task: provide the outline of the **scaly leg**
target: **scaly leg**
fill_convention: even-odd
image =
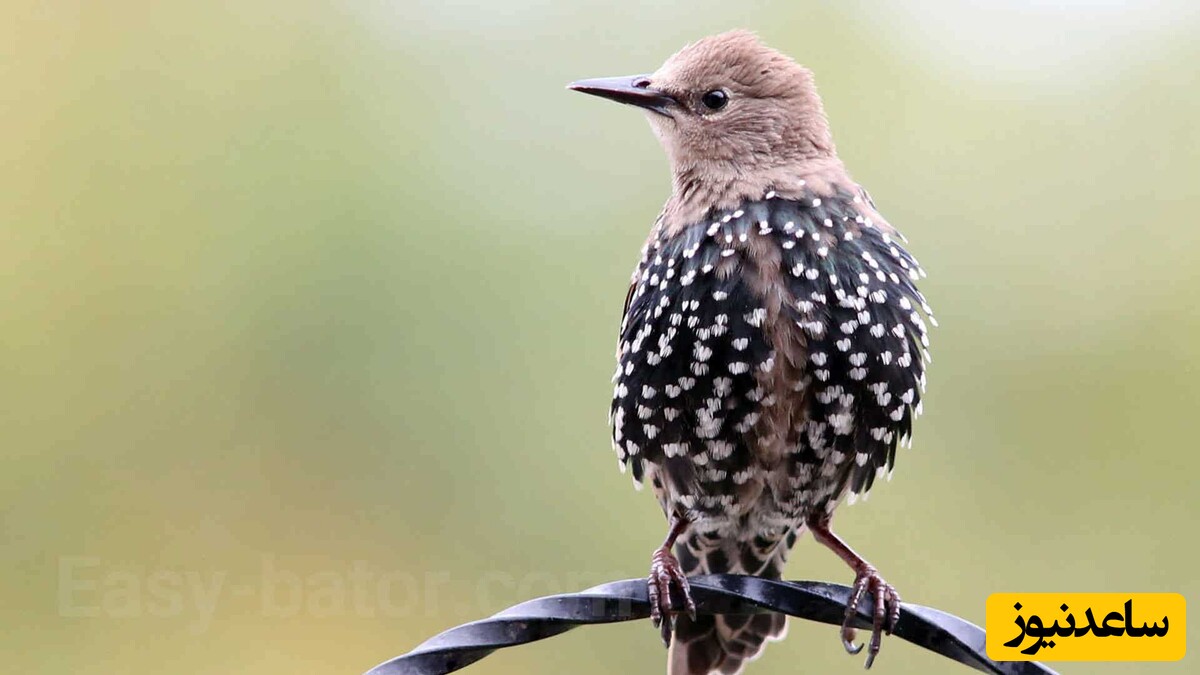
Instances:
[[[864,594],[870,592],[874,600],[873,627],[865,667],[870,668],[880,649],[883,633],[892,634],[900,615],[900,598],[894,587],[887,583],[873,566],[855,552],[829,528],[830,520],[828,516],[810,519],[807,524],[815,540],[832,550],[855,571],[856,576],[841,632],[843,645],[850,654],[858,654],[862,649],[862,645],[854,645],[856,634],[853,623],[858,611],[858,606]]]
[[[653,625],[660,630],[664,643],[669,645],[675,621],[671,615],[671,585],[675,583],[684,598],[686,612],[694,619],[696,610],[690,591],[690,586],[678,560],[671,550],[677,539],[690,524],[687,519],[677,514],[672,514],[669,520],[669,532],[664,542],[652,555],[650,573],[648,579],[648,593]]]

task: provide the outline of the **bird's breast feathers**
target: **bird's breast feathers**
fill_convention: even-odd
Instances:
[[[817,507],[828,507],[847,489],[855,494],[867,491],[878,473],[892,469],[897,443],[910,435],[913,416],[919,413],[928,343],[924,318],[932,313],[914,284],[924,274],[891,227],[883,222],[858,187],[786,199],[772,193],[682,228],[660,228],[647,244],[633,279],[621,327],[611,417],[614,444],[622,466],[631,466],[636,481],[650,476],[665,506],[680,508],[698,518],[746,510],[766,499],[787,517],[801,516]]]

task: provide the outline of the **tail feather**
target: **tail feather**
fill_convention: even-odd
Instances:
[[[777,612],[745,615],[702,615],[692,619],[684,615],[678,615],[668,657],[668,675],[735,675],[741,672],[745,664],[759,656],[768,640],[781,640],[786,634],[786,615]],[[775,542],[751,541],[708,543],[690,533],[676,545],[676,553],[686,574],[727,573],[751,574],[769,579],[780,579],[787,554],[795,540],[796,532],[791,532],[784,538]]]

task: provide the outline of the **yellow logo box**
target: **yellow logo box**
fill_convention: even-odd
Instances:
[[[1186,621],[1184,596],[1176,593],[996,593],[987,598],[985,621],[987,655],[996,661],[1171,661],[1182,659],[1186,650]]]

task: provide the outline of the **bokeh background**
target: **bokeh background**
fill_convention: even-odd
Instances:
[[[530,597],[641,575],[664,530],[657,504],[617,472],[605,425],[616,326],[630,268],[669,186],[664,158],[638,113],[564,90],[570,79],[650,71],[688,39],[745,26],[815,69],[843,157],[931,274],[923,287],[938,312],[926,412],[892,482],[838,516],[840,532],[880,567],[906,598],[982,622],[985,595],[997,591],[1178,591],[1196,600],[1200,392],[1200,5],[1188,2],[750,2],[479,2],[39,3],[16,0],[0,10],[0,435],[0,647],[9,673],[357,673],[438,631]],[[472,673],[661,672],[664,655],[649,624],[594,628],[493,656]],[[788,641],[770,647],[750,673],[854,673],[862,660],[844,655],[832,628],[794,622]],[[891,639],[875,668],[884,673],[961,673],[963,668]],[[850,581],[833,555],[805,539],[792,556],[789,577]],[[1196,655],[1174,664],[1060,664],[1063,673],[1193,672]]]

